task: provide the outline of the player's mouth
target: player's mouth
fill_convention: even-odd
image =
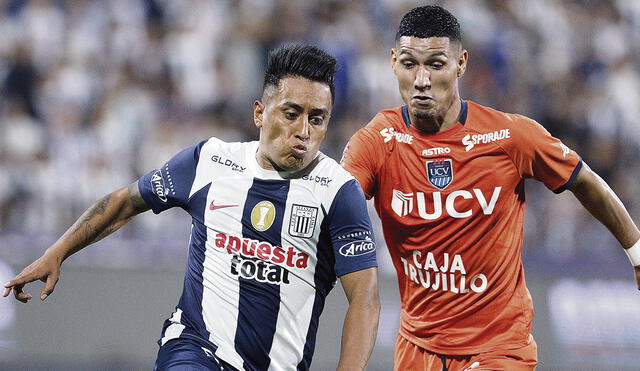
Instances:
[[[423,106],[430,105],[433,101],[432,97],[427,96],[423,95],[416,95],[412,97],[412,101],[419,105]]]
[[[300,158],[304,156],[308,151],[307,146],[300,144],[292,147],[291,147],[294,157]]]

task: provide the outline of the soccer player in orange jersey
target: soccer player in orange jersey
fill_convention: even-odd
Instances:
[[[454,16],[440,6],[427,6],[412,9],[402,19],[391,54],[391,62],[405,106],[380,111],[367,126],[359,130],[348,143],[342,165],[357,178],[368,198],[374,197],[376,209],[381,219],[385,237],[397,274],[401,299],[401,323],[396,345],[395,370],[533,370],[537,363],[536,343],[530,334],[533,314],[532,299],[526,286],[521,256],[525,208],[524,179],[534,178],[556,193],[569,189],[591,214],[610,230],[628,254],[635,268],[636,279],[640,286],[640,233],[625,208],[607,184],[586,165],[577,154],[551,135],[535,121],[521,115],[504,113],[460,98],[457,81],[465,72],[468,55],[462,44],[459,24]]]

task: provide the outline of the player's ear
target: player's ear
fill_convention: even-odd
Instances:
[[[264,105],[261,101],[257,100],[255,100],[253,106],[254,119],[254,123],[258,128],[262,128],[263,122],[264,109],[265,107]]]
[[[468,53],[466,49],[462,49],[459,54],[458,61],[457,77],[461,77],[465,74],[468,58]]]
[[[395,71],[395,65],[397,62],[397,58],[396,49],[394,48],[393,47],[390,51],[390,62],[391,66]]]

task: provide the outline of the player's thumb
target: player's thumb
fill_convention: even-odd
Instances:
[[[47,278],[46,282],[40,295],[40,299],[44,301],[54,290],[56,284],[59,278],[57,275],[50,274]]]

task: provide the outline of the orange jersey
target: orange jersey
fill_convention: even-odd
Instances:
[[[342,165],[357,178],[368,198],[374,197],[376,209],[381,219],[385,238],[397,273],[402,304],[400,333],[418,346],[440,354],[460,355],[523,347],[528,344],[533,314],[532,299],[526,286],[521,256],[525,208],[524,179],[534,178],[544,183],[549,189],[559,192],[571,185],[582,165],[579,156],[551,135],[539,123],[520,115],[503,113],[469,101],[463,101],[460,118],[454,126],[442,132],[427,134],[410,125],[406,106],[379,112],[368,125],[357,132],[347,144]]]

